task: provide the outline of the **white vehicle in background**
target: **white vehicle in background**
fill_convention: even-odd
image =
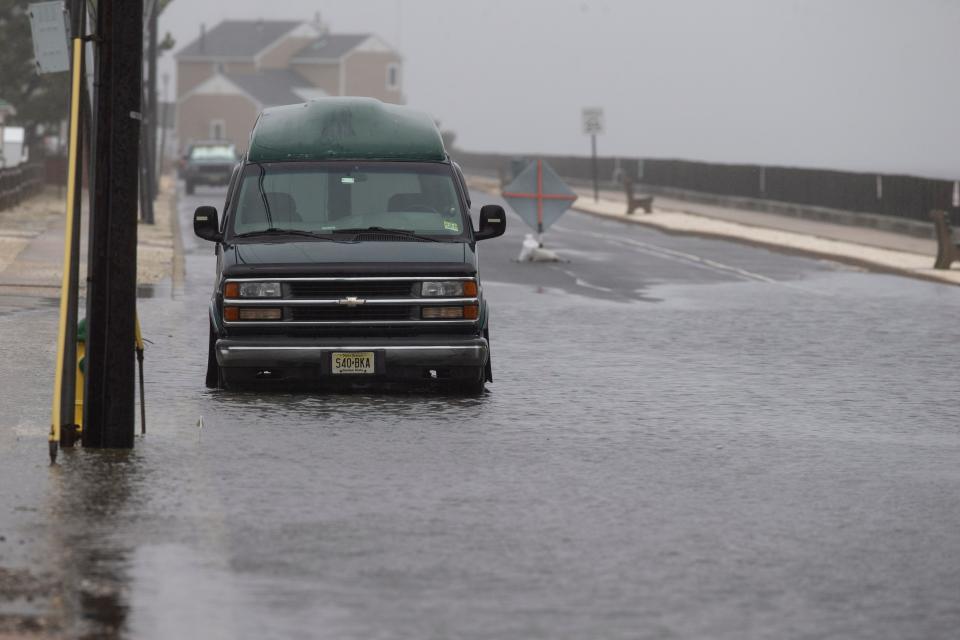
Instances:
[[[25,129],[21,127],[0,126],[0,168],[10,168],[18,166],[28,160],[27,155],[27,150],[24,144],[25,140]]]

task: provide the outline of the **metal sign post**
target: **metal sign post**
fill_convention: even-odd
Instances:
[[[599,200],[597,158],[597,135],[601,134],[605,132],[605,118],[603,109],[598,107],[592,107],[582,109],[582,122],[584,134],[591,136],[592,158],[592,176],[595,202]]]
[[[76,345],[79,287],[79,261],[81,185],[82,173],[82,97],[84,12],[82,2],[74,0],[74,10],[68,15],[63,1],[32,3],[28,10],[38,74],[60,73],[71,70],[69,122],[68,177],[64,241],[64,264],[62,272],[57,340],[57,352],[49,443],[50,459],[54,462],[61,444],[71,446],[75,438],[77,421],[75,402],[77,381],[76,376]],[[71,15],[72,46],[67,42],[68,20]]]
[[[68,181],[64,246],[64,268],[62,274],[58,332],[57,352],[52,409],[51,427],[48,442],[51,462],[55,461],[66,428],[72,432],[76,420],[74,398],[68,393],[74,393],[77,288],[77,277],[79,238],[79,193],[82,167],[80,145],[80,90],[83,64],[81,38],[75,38],[74,42],[70,113]],[[65,439],[68,444],[72,444],[72,436],[68,435]]]

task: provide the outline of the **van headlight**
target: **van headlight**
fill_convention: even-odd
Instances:
[[[475,281],[426,281],[421,283],[421,297],[476,297],[477,293],[477,285]]]
[[[231,282],[226,284],[224,291],[224,298],[250,298],[254,299],[263,298],[278,298],[282,297],[282,288],[279,282]]]

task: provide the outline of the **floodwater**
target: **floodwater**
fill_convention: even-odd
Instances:
[[[205,390],[206,309],[214,268],[210,246],[187,237],[187,280],[183,288],[159,287],[139,304],[149,350],[146,352],[148,433],[131,452],[68,451],[50,468],[45,447],[56,310],[45,308],[0,316],[0,426],[0,619],[92,638],[688,638],[954,638],[960,625],[960,476],[955,374],[960,300],[956,289],[715,240],[675,236],[569,213],[546,238],[570,263],[514,264],[523,232],[515,216],[508,237],[481,244],[482,272],[493,308],[492,335],[495,381],[480,399],[457,398],[429,393],[266,394]],[[184,230],[194,206],[223,199],[213,191],[182,200]],[[29,600],[12,592],[30,582],[36,587]]]

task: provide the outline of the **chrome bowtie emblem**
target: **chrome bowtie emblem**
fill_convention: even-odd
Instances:
[[[352,296],[338,300],[338,304],[350,307],[360,306],[366,303],[367,300]]]

